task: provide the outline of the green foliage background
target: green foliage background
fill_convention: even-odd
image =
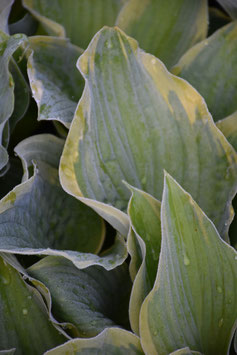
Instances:
[[[219,355],[237,353],[237,220],[235,215],[237,182],[237,0],[203,0],[1,0],[0,5],[0,298],[0,354],[145,354],[149,355],[188,354]]]

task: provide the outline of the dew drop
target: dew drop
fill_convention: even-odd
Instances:
[[[2,279],[4,280],[2,280],[4,285],[8,285],[10,282],[10,280],[5,278]]]
[[[219,327],[222,327],[224,320],[225,319],[221,318],[218,323]]]
[[[186,266],[190,265],[190,260],[189,259],[185,254],[184,257],[184,265]]]
[[[147,180],[145,175],[141,180],[142,185],[145,185]]]
[[[155,336],[158,334],[156,330],[153,332],[154,337]]]
[[[156,59],[154,57],[151,61],[151,62],[154,66],[156,63]]]
[[[27,295],[27,299],[31,300],[32,298],[33,297],[29,295],[28,297]]]
[[[7,276],[0,276],[0,282],[5,285],[11,284],[10,283],[10,279],[9,275]]]
[[[219,285],[217,288],[218,293],[222,293],[222,289]]]
[[[106,42],[106,47],[109,49],[111,49],[113,46],[111,42],[109,41]]]
[[[29,314],[28,313],[28,310],[25,308],[22,309],[22,314],[25,315]]]

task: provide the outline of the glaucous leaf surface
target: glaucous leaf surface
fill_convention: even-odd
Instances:
[[[82,53],[81,49],[71,44],[67,39],[44,36],[34,36],[29,39],[30,46],[29,47],[30,54],[28,59],[27,70],[33,96],[38,106],[38,120],[57,120],[64,124],[68,129],[71,122],[79,99],[83,90],[84,85],[84,81],[76,67],[76,62],[78,58]]]
[[[215,121],[225,118],[237,110],[237,21],[230,23],[214,33],[212,36],[193,47],[186,53],[184,55],[172,70],[173,73],[185,79],[197,89],[204,98],[211,113]]]
[[[1,79],[0,84],[0,170],[4,168],[7,163],[8,159],[8,155],[6,150],[2,145],[6,146],[8,144],[9,136],[8,127],[6,127],[6,124],[13,112],[14,108],[14,84],[13,77],[9,70],[9,63],[13,54],[17,49],[26,39],[25,35],[18,34],[10,37],[0,30],[0,75]]]
[[[177,350],[169,354],[170,355],[195,355],[193,354],[199,355],[203,355],[200,352],[192,351],[187,347],[185,347],[185,348]]]
[[[233,19],[237,19],[237,4],[236,0],[217,0],[220,4],[225,10]]]
[[[14,347],[13,349],[7,350],[0,350],[0,354],[5,355],[11,355],[15,354],[16,349]]]
[[[224,119],[217,122],[217,126],[222,132],[235,149],[237,152],[237,110],[236,112],[229,116]]]
[[[83,270],[79,270],[68,260],[58,257],[52,257],[50,256],[43,259],[29,268],[28,273],[45,284],[51,293],[53,313],[57,320],[74,324],[77,328],[78,332],[77,337],[91,337],[95,336],[107,327],[120,326],[128,327],[128,305],[131,288],[131,283],[127,265],[125,264],[109,271],[97,266],[92,266]]]
[[[1,252],[0,255],[6,263],[10,265],[18,272],[22,275],[24,281],[31,285],[35,287],[44,299],[44,306],[48,314],[48,318],[50,321],[58,331],[61,334],[67,339],[71,339],[71,337],[75,337],[77,333],[76,327],[73,324],[64,322],[59,322],[53,317],[52,312],[52,300],[51,295],[49,290],[41,281],[37,280],[29,275],[26,269],[20,264],[18,260],[14,254],[6,253]],[[34,261],[39,259],[37,257]],[[25,262],[27,259],[25,257]],[[19,259],[23,260],[22,258]],[[32,261],[31,264],[32,266]]]
[[[8,162],[9,157],[8,156],[7,150],[2,146],[0,144],[0,177],[4,175],[6,173],[7,169],[6,170],[4,169],[6,166]]]
[[[168,68],[174,65],[185,52],[196,43],[206,38],[208,23],[208,9],[206,0],[173,0],[169,1],[157,0],[129,0],[124,6],[119,14],[116,24],[130,36],[135,38],[139,42],[139,46],[146,51],[153,54],[165,63]]]
[[[114,25],[117,15],[125,0],[67,0],[69,1],[61,0],[51,0],[49,3],[48,0],[23,0],[23,4],[41,23],[49,35],[53,35],[70,38],[70,41],[82,48],[86,48],[91,39],[98,30],[105,25]]]
[[[8,19],[11,9],[12,3],[13,5],[14,0],[1,0],[0,5],[0,30],[6,33],[8,33]]]
[[[140,50],[136,41],[117,28],[104,27],[93,39],[88,48],[79,59],[78,66],[86,81],[84,92],[75,114],[66,142],[60,164],[60,181],[66,191],[91,206],[96,205],[96,210],[116,228],[127,227],[121,222],[119,209],[125,212],[129,198],[129,192],[122,180],[149,193],[157,199],[161,198],[163,186],[163,168],[169,171],[194,197],[217,226],[223,237],[228,227],[230,216],[230,203],[236,190],[237,178],[237,154],[214,124],[203,99],[192,86],[185,81],[169,73],[161,62],[153,56]],[[114,206],[117,210],[107,205],[104,211],[105,203]]]
[[[15,354],[37,354],[41,355],[45,351],[64,342],[66,340],[64,336],[60,335],[49,320],[47,312],[45,308],[43,300],[38,291],[24,282],[20,274],[0,257],[0,279],[1,283],[0,294],[0,306],[1,310],[0,317],[0,347],[2,350],[6,349],[16,348]]]
[[[9,64],[10,64],[10,71],[12,75],[14,83],[14,109],[12,114],[9,120],[10,130],[10,134],[13,131],[16,125],[25,114],[29,106],[30,96],[30,90],[28,85],[20,69],[14,59],[12,58]]]
[[[58,169],[60,159],[65,141],[51,134],[40,134],[38,135],[32,136],[22,141],[15,147],[14,151],[21,159],[24,172],[23,181],[27,181],[30,176],[29,169],[33,167],[33,161],[39,161],[44,162],[48,164],[53,168]]]
[[[5,121],[9,119],[13,111],[14,105],[14,83],[13,78],[9,70],[9,63],[12,55],[22,43],[26,41],[26,37],[24,35],[18,34],[12,36],[8,36],[2,32],[0,34],[0,74],[1,78],[0,93],[1,102],[0,120],[0,124],[4,123]]]
[[[74,339],[54,349],[47,351],[44,355],[62,355],[66,354],[75,355],[79,354],[82,355],[133,355],[140,355],[144,354],[141,347],[140,343],[139,338],[132,333],[122,329],[118,328],[107,328],[101,333],[97,336],[93,338],[87,339]]]
[[[160,207],[160,202],[155,199],[150,195],[140,190],[130,186],[132,194],[128,208],[128,213],[132,227],[135,232],[135,236],[142,252],[142,263],[134,281],[130,300],[129,311],[130,320],[132,329],[139,335],[139,317],[141,306],[145,298],[152,289],[156,277],[161,243]],[[131,258],[134,258],[133,253],[137,259],[137,248],[129,249],[128,250],[131,254]],[[132,238],[130,234],[128,238]]]
[[[42,164],[42,162],[46,163],[46,167],[50,166],[49,174],[52,173],[58,184],[57,170],[64,142],[65,141],[50,134],[42,134],[40,135],[32,136],[19,143],[15,149],[15,151],[22,161],[24,172],[23,181],[29,180],[30,172],[33,167],[33,161]],[[104,224],[100,217],[84,204],[72,198],[71,201],[72,205],[64,205],[67,213],[71,215],[71,208],[76,214],[76,210],[81,211],[81,217],[73,216],[77,219],[71,223],[74,223],[74,232],[77,233],[78,224],[81,220],[80,231],[78,228],[78,233],[82,231],[81,240],[81,247],[84,243],[83,251],[94,252],[98,252],[103,242],[105,233]],[[53,255],[62,255],[72,260],[77,267],[82,268],[87,267],[93,264],[104,265],[106,269],[111,269],[123,263],[127,256],[127,252],[125,243],[122,237],[117,235],[114,245],[110,249],[103,252],[103,256],[99,256],[91,254],[82,254],[72,251],[66,251],[66,254],[63,252],[45,249],[42,254]],[[61,188],[59,188],[62,194],[68,198],[71,197],[63,192]],[[31,251],[30,254],[39,253],[35,251]],[[49,202],[45,200],[45,205]],[[76,237],[73,243],[76,243]],[[58,217],[54,217],[59,219],[62,217]],[[57,211],[54,212],[57,216]]]
[[[187,347],[207,355],[227,354],[231,338],[236,327],[237,312],[236,308],[237,294],[237,252],[221,239],[215,227],[188,193],[183,190],[172,177],[166,174],[161,209],[162,244],[157,276],[154,287],[145,300],[142,306],[140,318],[140,327],[141,341],[145,352],[151,355],[159,353],[159,355],[166,354],[180,348]]]
[[[143,259],[143,249],[141,248],[136,235],[132,228],[130,228],[127,240],[127,247],[129,254],[131,258],[129,265],[129,270],[132,281],[134,281],[135,278],[142,263]]]
[[[38,163],[34,176],[25,182],[17,186],[5,197],[0,202],[0,247],[1,251],[7,251],[12,253],[31,254],[46,254],[61,255],[76,261],[82,260],[82,264],[91,258],[100,259],[95,255],[88,255],[83,253],[97,253],[100,249],[104,239],[105,230],[103,221],[94,211],[64,192],[59,184],[57,170],[44,163]]]

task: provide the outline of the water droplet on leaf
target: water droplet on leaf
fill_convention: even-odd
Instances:
[[[29,314],[28,313],[28,310],[25,308],[22,309],[22,314],[25,315]]]
[[[145,175],[141,180],[142,185],[145,185],[147,180]]]
[[[109,49],[111,49],[113,46],[111,42],[109,41],[106,42],[106,47]]]
[[[218,327],[222,327],[224,320],[222,317],[219,321],[218,325],[220,326]]]
[[[188,255],[184,255],[184,265],[186,266],[190,265],[190,261],[188,257],[186,256]]]

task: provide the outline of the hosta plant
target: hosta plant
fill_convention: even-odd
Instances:
[[[235,217],[237,182],[237,0],[203,0],[21,0],[0,0],[0,286],[0,354],[74,354],[221,355],[237,353],[237,221]]]

